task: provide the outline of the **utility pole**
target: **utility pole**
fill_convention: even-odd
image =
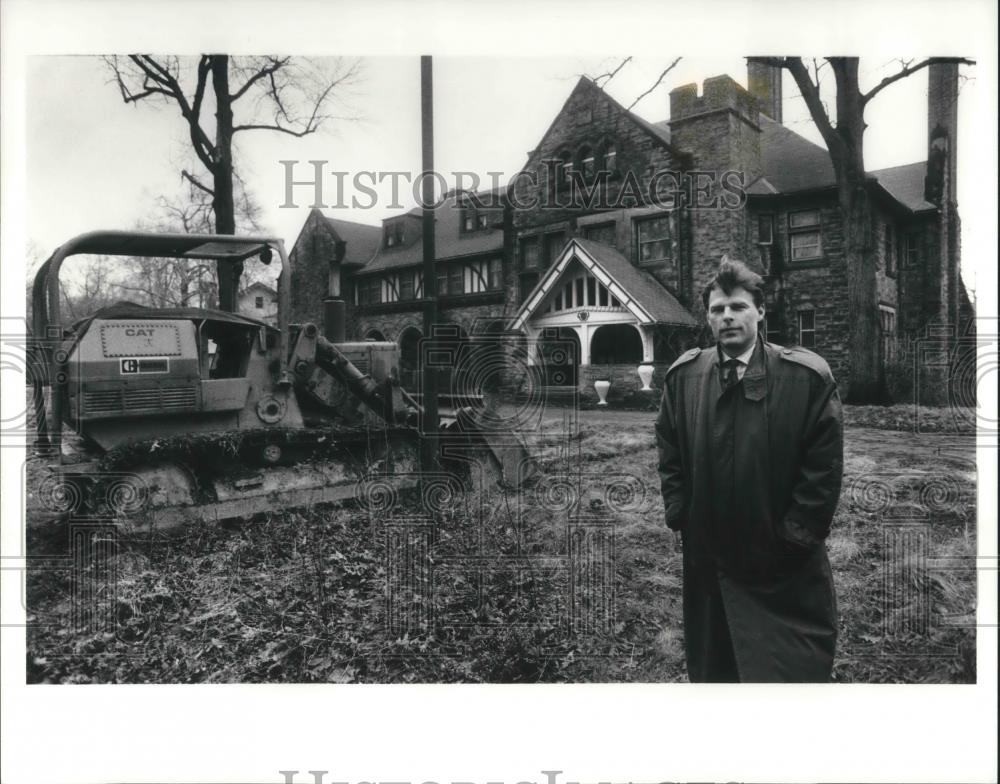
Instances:
[[[424,341],[421,353],[422,402],[423,414],[422,418],[421,467],[423,471],[439,471],[439,423],[436,369],[427,361],[434,343],[434,331],[437,320],[437,282],[435,252],[434,178],[433,141],[433,85],[431,56],[421,56],[421,118],[423,182],[422,187],[423,297],[423,327]]]

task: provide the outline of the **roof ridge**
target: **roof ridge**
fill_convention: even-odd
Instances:
[[[364,228],[369,228],[377,230],[381,229],[381,225],[376,225],[364,223],[357,221],[333,217],[327,215],[317,208],[323,218],[328,221],[336,221],[336,222],[348,224]]]

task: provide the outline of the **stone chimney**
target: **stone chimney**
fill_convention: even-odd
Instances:
[[[738,173],[745,188],[762,175],[760,112],[758,99],[727,75],[704,79],[701,97],[696,84],[683,85],[670,92],[670,126],[672,143],[682,152],[690,156],[690,169],[699,172],[699,178],[719,179]],[[722,256],[727,255],[754,263],[757,248],[749,246],[748,213],[744,206],[734,208],[721,203],[708,209],[698,207],[688,210],[693,257],[686,261],[692,271],[688,302],[696,316],[702,305],[697,295],[714,273]]]
[[[775,122],[782,123],[782,69],[755,61],[753,58],[747,58],[747,64],[748,86],[749,92],[756,96],[760,102],[760,111]]]
[[[953,62],[936,62],[928,66],[928,167],[925,185],[925,199],[939,205],[943,201],[957,201],[957,119],[958,97],[958,64]]]

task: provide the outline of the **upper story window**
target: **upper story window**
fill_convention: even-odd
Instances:
[[[798,343],[803,347],[811,349],[815,347],[816,334],[815,315],[815,310],[803,310],[798,312]]]
[[[573,169],[573,163],[572,154],[567,150],[561,150],[554,158],[543,161],[543,168],[546,172],[548,192],[554,195],[559,192],[565,190],[568,186]]]
[[[448,269],[448,295],[456,295],[465,293],[463,268],[461,264],[451,264]]]
[[[614,172],[617,171],[617,153],[616,144],[609,142],[604,145],[602,165],[604,169],[610,172]]]
[[[821,219],[819,210],[806,210],[789,213],[788,218],[790,253],[791,261],[813,260],[822,258]]]
[[[411,271],[403,271],[399,276],[399,300],[412,300],[415,296],[415,273]]]
[[[450,263],[439,268],[437,275],[437,291],[439,296],[455,296],[465,294],[474,294],[501,289],[503,284],[502,277],[502,259],[495,259]]]
[[[537,237],[529,237],[521,240],[521,265],[522,269],[529,270],[536,269],[539,265],[539,243]]]
[[[255,308],[260,309],[264,309],[264,296],[255,296]]]
[[[489,215],[482,211],[480,211],[473,203],[467,202],[462,206],[461,221],[461,231],[465,233],[487,228],[489,225]]]
[[[890,224],[885,223],[885,245],[884,249],[885,259],[885,271],[888,276],[895,276],[896,268],[895,228]]]
[[[914,268],[918,266],[920,262],[920,235],[917,233],[908,233],[905,239],[905,250],[903,255],[904,263],[907,268]]]
[[[569,152],[563,152],[560,157],[561,163],[560,184],[564,184],[569,182],[572,176],[574,169],[574,162]]]
[[[671,243],[670,216],[660,216],[636,221],[638,256],[639,263],[651,263],[671,259]]]
[[[585,182],[590,182],[593,178],[595,174],[595,156],[591,147],[585,144],[578,152],[579,167]]]
[[[772,214],[762,214],[758,216],[758,244],[763,245],[769,245],[773,244],[774,222]]]
[[[492,290],[500,290],[503,286],[502,258],[494,258],[489,261],[489,288]]]
[[[356,288],[359,305],[377,304],[382,302],[382,280],[378,277],[366,277],[358,280],[356,284]]]
[[[403,230],[403,226],[402,222],[397,222],[386,225],[384,232],[384,241],[387,248],[395,247],[403,244]]]

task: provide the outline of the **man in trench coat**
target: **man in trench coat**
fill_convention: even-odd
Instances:
[[[821,682],[830,680],[837,629],[837,612],[832,576],[824,543],[838,502],[842,479],[843,451],[841,408],[835,382],[825,360],[804,348],[785,348],[765,342],[757,333],[764,314],[762,279],[740,262],[723,258],[717,274],[703,292],[708,321],[717,342],[714,348],[685,352],[668,371],[656,428],[661,482],[668,527],[682,534],[684,634],[688,673],[691,682]]]

